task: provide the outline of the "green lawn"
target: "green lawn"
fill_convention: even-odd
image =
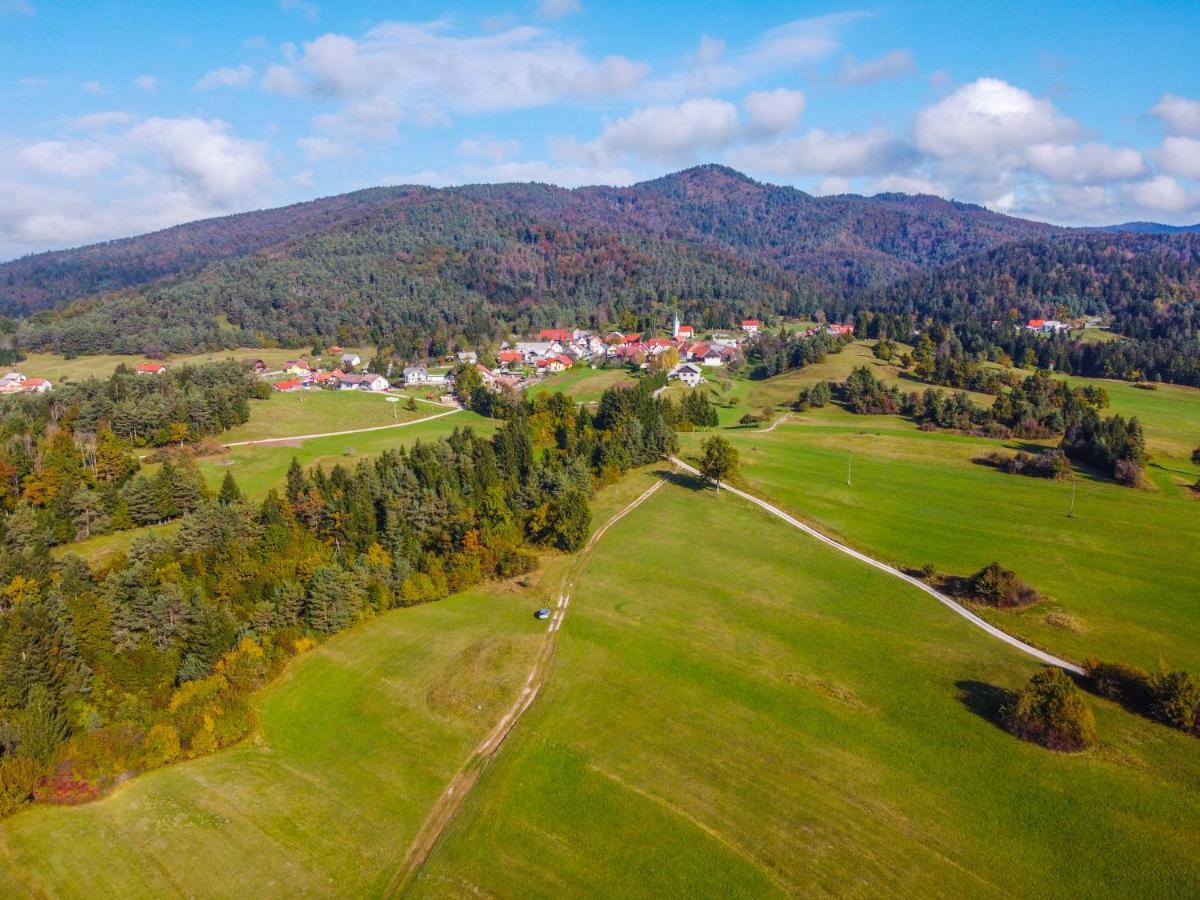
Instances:
[[[339,462],[352,465],[360,458],[374,456],[389,448],[410,444],[419,439],[434,440],[449,433],[455,428],[471,427],[482,433],[490,433],[499,423],[463,409],[448,415],[432,406],[421,404],[419,415],[440,417],[399,427],[363,433],[231,448],[227,453],[199,459],[200,467],[210,488],[217,491],[226,471],[232,471],[243,494],[255,498],[263,496],[269,489],[282,487],[292,458],[297,458],[303,466],[330,465]],[[367,398],[384,407],[384,401],[376,397]]]
[[[1195,741],[1093,700],[1103,745],[1079,755],[1062,755],[1020,742],[972,710],[996,689],[1018,687],[1037,666],[914,590],[823,546],[732,497],[670,485],[608,532],[587,565],[565,624],[547,687],[480,782],[410,890],[416,895],[516,897],[615,896],[1183,896],[1200,891],[1200,767]]]
[[[597,402],[604,391],[611,387],[632,385],[636,379],[625,369],[593,369],[586,366],[577,366],[564,372],[549,376],[528,388],[527,395],[532,398],[540,395],[561,392],[579,403]]]
[[[1159,471],[1158,490],[1136,490],[1084,475],[1077,480],[1074,518],[1069,518],[1072,484],[1005,474],[972,461],[1009,444],[948,433],[926,433],[899,418],[856,416],[832,408],[801,414],[768,434],[735,429],[724,432],[740,448],[744,484],[849,544],[899,565],[917,567],[929,562],[941,571],[966,575],[997,559],[1053,599],[1020,612],[996,612],[989,616],[1010,631],[1078,660],[1093,655],[1154,667],[1160,658],[1193,669],[1200,668],[1200,609],[1194,574],[1200,569],[1200,544],[1196,540],[1200,501],[1185,485],[1200,476],[1195,470],[1185,476]],[[1077,620],[1078,631],[1050,623],[1046,615],[1064,611]],[[684,447],[697,448],[702,435],[680,435]]]
[[[485,589],[421,607],[395,611],[339,636],[291,663],[282,677],[256,698],[260,727],[255,735],[237,748],[137,777],[108,798],[80,807],[34,807],[0,823],[0,896],[165,896],[241,897],[252,884],[255,896],[380,895],[429,808],[462,760],[508,706],[527,673],[544,625],[530,617],[533,600],[519,592]]]
[[[405,401],[389,402],[387,395],[356,391],[321,390],[275,393],[268,399],[251,401],[251,417],[248,422],[222,433],[218,438],[223,444],[379,426],[425,417],[438,410],[428,404],[418,403],[416,411],[407,410]]]

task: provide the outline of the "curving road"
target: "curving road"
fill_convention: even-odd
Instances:
[[[1072,663],[1024,642],[993,625],[944,594],[920,580],[863,553],[836,541],[790,515],[781,509],[747,492],[722,482],[722,488],[756,505],[825,544],[862,562],[908,583],[934,598],[981,630],[1045,664],[1055,666],[1078,675],[1086,674],[1082,668]],[[692,474],[703,477],[696,468],[675,457],[670,457],[671,462]]]

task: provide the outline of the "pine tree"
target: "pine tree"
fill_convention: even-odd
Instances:
[[[236,503],[242,499],[242,494],[231,472],[226,470],[218,495],[218,501],[223,505],[231,505]]]

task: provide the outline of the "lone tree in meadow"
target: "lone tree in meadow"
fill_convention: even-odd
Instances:
[[[701,472],[705,477],[715,481],[719,493],[721,481],[733,473],[737,468],[739,456],[738,451],[723,437],[716,435],[702,442],[703,454],[700,465]]]
[[[1096,731],[1094,717],[1080,690],[1065,671],[1056,667],[1048,667],[1032,677],[1028,683],[1002,711],[1003,725],[1014,735],[1054,750],[1065,751],[1081,751],[1096,741]]]

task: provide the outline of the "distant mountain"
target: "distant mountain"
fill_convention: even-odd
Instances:
[[[762,184],[723,166],[702,166],[626,188],[592,187],[569,190],[541,184],[476,185],[438,190],[418,187],[380,188],[278,209],[198,222],[131,239],[31,257],[0,266],[0,313],[28,316],[19,333],[23,346],[71,352],[185,350],[277,341],[295,345],[318,339],[389,342],[405,357],[441,351],[456,341],[481,342],[513,329],[572,323],[598,325],[624,320],[648,327],[663,322],[674,305],[698,326],[726,325],[745,315],[806,314],[819,310],[840,318],[863,306],[919,310],[967,304],[983,309],[1003,294],[1036,311],[1056,297],[1024,288],[1046,247],[1068,244],[1074,248],[1047,285],[1065,292],[1088,290],[1107,278],[1106,303],[1147,302],[1141,290],[1151,284],[1181,296],[1193,296],[1191,236],[1142,236],[1057,228],[930,196],[885,195],[815,197],[790,187]],[[1162,251],[1180,264],[1159,281],[1143,278],[1135,291],[1102,262],[1111,251],[1143,256]],[[979,262],[1006,248],[1014,248],[999,269]],[[951,288],[955,295],[917,295],[921,290]]]
[[[1113,232],[1123,232],[1154,235],[1165,234],[1200,233],[1200,223],[1190,225],[1176,226],[1150,222],[1137,221],[1114,225],[1105,226],[1098,230]]]

